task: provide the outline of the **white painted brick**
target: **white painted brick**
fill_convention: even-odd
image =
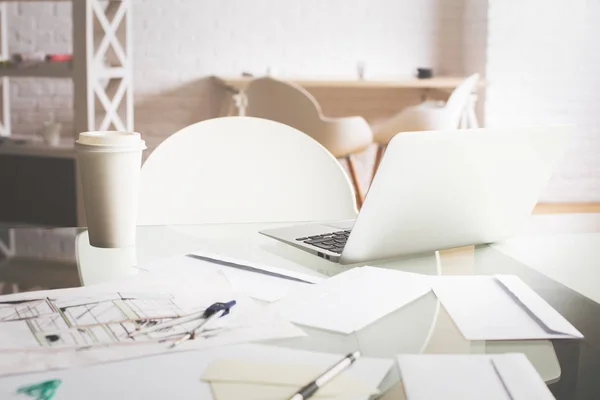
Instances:
[[[68,108],[72,106],[72,102],[70,97],[62,96],[54,96],[52,97],[46,97],[42,98],[37,101],[37,108],[40,110],[47,110],[52,112],[53,110],[60,109]]]
[[[326,0],[238,0],[216,1],[181,0],[134,0],[133,20],[134,32],[134,50],[135,124],[137,129],[158,143],[165,137],[188,124],[216,116],[224,93],[204,80],[209,74],[234,75],[246,71],[262,75],[270,65],[283,75],[356,77],[356,62],[364,60],[369,75],[412,75],[417,67],[431,66],[439,73],[465,74],[484,70],[487,27],[487,0]],[[43,4],[33,3],[9,3],[10,19],[14,24],[9,44],[12,51],[71,51],[71,2]],[[14,114],[30,114],[25,120],[16,117],[13,124],[15,132],[33,131],[34,119],[42,117],[30,113],[31,107],[46,111],[56,106],[53,99],[63,95],[72,96],[72,87],[67,80],[27,79],[12,94]],[[393,91],[374,94],[353,95],[351,103],[335,92],[318,93],[325,111],[334,115],[363,111],[369,119],[385,117],[420,99],[416,93],[399,94]],[[372,150],[359,156],[363,182],[367,183],[370,177]],[[53,109],[55,120],[65,121],[72,117],[71,107]],[[30,107],[20,107],[19,98],[27,100]]]
[[[42,89],[40,85],[32,84],[33,82],[31,80],[17,79],[13,79],[11,82],[11,93],[17,98],[35,98],[43,94]],[[13,115],[17,115],[21,112],[14,112]],[[12,103],[13,109],[15,108],[14,102]],[[18,109],[15,110],[18,111]]]
[[[71,14],[72,12],[72,2],[55,2],[53,5],[53,17],[59,18],[61,22],[62,22],[68,25],[72,24]]]
[[[69,80],[66,79],[62,80],[56,80],[54,86],[54,92],[58,95],[64,95],[72,98],[73,94],[73,83]]]
[[[571,146],[542,198],[548,201],[600,201],[600,92],[597,88],[600,83],[597,73],[600,68],[596,38],[600,37],[600,27],[596,22],[600,17],[600,3],[584,0],[555,0],[551,6],[543,0],[529,0],[525,2],[490,0],[488,21],[489,27],[486,74],[490,83],[486,101],[486,115],[489,125],[572,123],[578,126]]]
[[[13,109],[18,110],[26,110],[30,111],[36,107],[37,101],[33,98],[21,97],[19,98],[15,98],[11,99],[11,105]],[[24,112],[23,112],[23,114],[28,114]]]

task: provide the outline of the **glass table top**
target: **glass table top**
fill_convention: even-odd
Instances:
[[[361,350],[364,356],[391,358],[400,353],[495,353],[524,352],[558,399],[600,399],[600,315],[600,304],[540,272],[499,248],[483,245],[449,250],[369,264],[376,266],[432,275],[513,274],[518,276],[572,323],[586,338],[582,340],[469,341],[464,338],[433,293],[427,295],[351,335],[344,335],[303,327],[308,337],[269,341],[269,345],[337,353]],[[0,294],[46,289],[73,287],[104,282],[143,273],[144,264],[165,258],[202,250],[291,269],[310,274],[332,276],[350,267],[337,265],[258,234],[258,230],[288,224],[212,224],[206,225],[138,227],[136,247],[127,249],[103,249],[90,247],[86,229],[79,228],[0,227]],[[399,372],[393,369],[382,386],[386,398],[402,398],[398,388]]]

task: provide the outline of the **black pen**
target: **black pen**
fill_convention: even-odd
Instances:
[[[305,400],[311,397],[322,387],[354,363],[360,356],[360,352],[358,351],[349,354],[340,361],[326,371],[320,376],[300,389],[297,393],[292,396],[289,400]]]

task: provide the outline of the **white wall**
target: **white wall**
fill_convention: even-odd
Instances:
[[[566,155],[542,199],[549,201],[600,201],[600,77],[598,73],[600,69],[600,2],[585,0],[532,0],[518,1],[490,0],[488,19],[488,41],[486,74],[489,82],[486,101],[486,119],[488,126],[560,123],[573,123],[577,125],[576,134]]]
[[[467,3],[477,2],[485,4],[484,0],[356,0],[350,3],[344,0],[313,1],[305,0],[260,0],[196,1],[134,0],[134,47],[135,93],[139,108],[137,122],[141,123],[157,119],[154,107],[144,114],[144,103],[150,96],[166,94],[172,101],[183,91],[173,116],[163,113],[162,118],[177,120],[182,108],[201,114],[212,107],[183,89],[212,74],[234,75],[246,71],[261,75],[269,65],[283,75],[355,77],[357,60],[366,60],[368,75],[410,75],[417,66],[432,66],[440,73],[460,74],[464,71],[463,32],[463,17]],[[70,3],[35,3],[9,3],[10,47],[11,52],[24,51],[71,52]],[[38,129],[40,122],[56,109],[68,109],[71,92],[69,80],[15,80],[13,86],[14,131],[28,134]],[[168,124],[162,123],[150,133],[169,134]],[[67,120],[70,115],[67,110],[58,113],[58,119]]]
[[[214,115],[214,105],[219,99],[218,94],[209,90],[201,79],[211,74],[238,75],[244,71],[262,75],[270,65],[282,76],[322,76],[355,77],[357,60],[366,60],[368,75],[410,75],[417,66],[430,65],[441,71],[459,74],[449,57],[442,58],[439,51],[443,41],[453,37],[456,25],[455,21],[440,14],[440,3],[461,7],[463,1],[423,0],[417,2],[410,0],[322,0],[253,0],[205,1],[183,0],[173,7],[162,0],[145,0],[136,7],[135,29],[136,95],[138,102],[136,123],[145,132],[152,135],[162,135],[174,128]],[[165,107],[168,111],[160,124],[147,124],[148,119]],[[181,108],[175,110],[168,105],[175,101]]]
[[[570,150],[543,198],[548,201],[600,201],[600,83],[597,78],[600,65],[598,42],[600,35],[600,2],[588,0],[530,0],[516,1],[494,0],[486,0],[320,0],[134,0],[134,48],[136,127],[155,143],[185,125],[216,115],[223,95],[204,77],[213,74],[263,73],[268,65],[274,67],[283,75],[354,76],[357,60],[367,61],[367,71],[374,75],[409,74],[419,65],[432,65],[438,72],[461,74],[484,71],[489,85],[485,98],[486,125],[574,122],[579,126]],[[10,51],[71,52],[70,2],[9,3]],[[31,134],[37,131],[44,120],[53,117],[70,127],[72,92],[70,80],[44,79],[12,79],[13,128],[15,132]],[[400,108],[403,99],[394,94],[383,107]],[[328,99],[336,105],[349,100],[349,96],[336,94]]]
[[[417,65],[436,64],[437,0],[358,0],[350,3],[346,0],[311,1],[307,0],[278,1],[274,0],[182,1],[173,6],[161,0],[143,0],[136,8],[136,64],[139,72],[136,83],[140,91],[160,91],[172,85],[211,74],[238,74],[244,71],[262,74],[268,66],[274,66],[282,75],[326,75],[356,77],[356,61],[365,59],[368,64],[367,70],[374,74],[410,74]]]
[[[217,115],[225,92],[214,85],[207,77],[214,74],[237,75],[244,71],[262,75],[270,65],[282,76],[356,77],[356,61],[365,60],[367,73],[372,76],[411,75],[418,66],[431,66],[440,74],[461,74],[484,70],[487,0],[201,0],[134,0],[134,59],[135,125],[152,147],[183,126]],[[71,6],[69,2],[59,3],[8,3],[10,32],[9,43],[11,52],[25,51],[71,52]],[[13,129],[15,133],[34,134],[44,120],[52,117],[64,123],[66,131],[70,131],[72,88],[69,80],[35,79],[12,79]],[[384,117],[421,98],[418,92],[402,93],[396,91],[369,93],[336,93],[315,93],[330,116],[367,111],[373,119]],[[365,185],[370,178],[372,153],[359,158],[359,167]]]

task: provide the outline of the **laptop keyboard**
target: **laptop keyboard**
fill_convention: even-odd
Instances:
[[[296,241],[301,241],[306,244],[307,244],[326,250],[339,254],[341,253],[346,243],[351,231],[349,230],[344,230],[324,234],[305,237],[296,238]]]

